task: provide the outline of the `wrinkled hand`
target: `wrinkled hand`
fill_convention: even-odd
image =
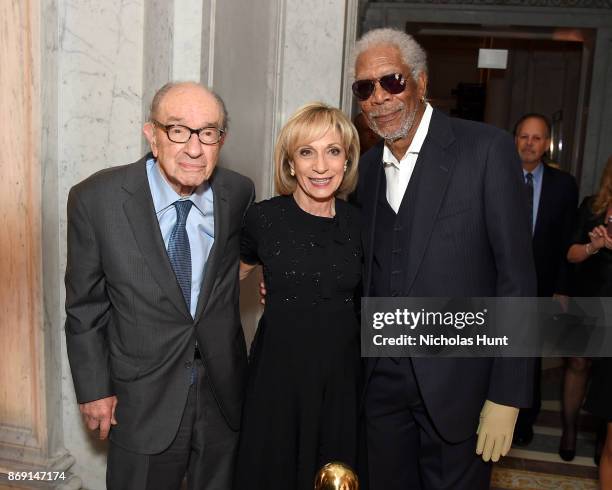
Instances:
[[[110,430],[111,425],[118,425],[115,416],[115,410],[118,402],[116,395],[78,405],[86,425],[91,431],[100,428],[99,439],[103,440],[107,438]]]
[[[509,452],[512,442],[514,429],[519,412],[519,408],[498,404],[486,399],[480,414],[480,422],[477,431],[478,437],[476,454],[481,455],[485,462],[492,461],[497,462],[501,456],[505,456]]]
[[[263,281],[259,283],[260,290],[259,288],[260,296],[260,302],[263,306],[266,303],[265,298],[267,292],[265,287],[265,283]]]

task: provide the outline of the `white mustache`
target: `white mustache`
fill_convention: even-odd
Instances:
[[[373,110],[368,113],[372,117],[377,117],[387,115],[398,111],[403,109],[404,107],[403,105],[399,105],[395,107],[384,107],[377,110]]]

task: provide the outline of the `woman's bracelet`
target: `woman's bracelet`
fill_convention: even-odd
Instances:
[[[588,256],[594,255],[598,253],[600,251],[598,250],[592,251],[591,243],[587,243],[585,247],[585,250]]]

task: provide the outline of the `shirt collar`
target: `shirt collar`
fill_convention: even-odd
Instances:
[[[154,207],[156,214],[164,210],[179,200],[189,199],[193,202],[196,208],[203,214],[212,201],[212,194],[209,182],[205,181],[199,186],[195,190],[190,196],[182,197],[172,188],[160,171],[158,162],[154,158],[150,158],[147,162],[147,171],[151,185],[151,191]]]
[[[415,154],[418,155],[427,135],[433,112],[432,106],[428,103],[426,103],[425,110],[411,143],[403,157],[398,161],[385,142],[383,153],[383,163],[398,166],[411,154]]]
[[[534,180],[536,180],[540,179],[543,174],[544,169],[544,165],[541,161],[531,172],[529,172],[524,169],[523,168],[523,173],[524,177],[528,174],[526,173],[531,173],[533,176]]]

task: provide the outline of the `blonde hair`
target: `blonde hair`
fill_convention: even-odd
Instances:
[[[601,178],[600,186],[592,205],[592,210],[595,215],[603,214],[612,203],[612,155],[608,159]]]
[[[298,109],[289,119],[279,134],[274,152],[275,186],[277,194],[290,195],[295,191],[297,184],[296,178],[291,175],[289,163],[298,147],[323,137],[330,130],[335,130],[339,134],[343,148],[347,157],[347,169],[335,196],[345,199],[356,188],[358,175],[358,163],[360,151],[358,134],[356,129],[349,119],[339,110],[321,102],[314,102],[305,105]]]

